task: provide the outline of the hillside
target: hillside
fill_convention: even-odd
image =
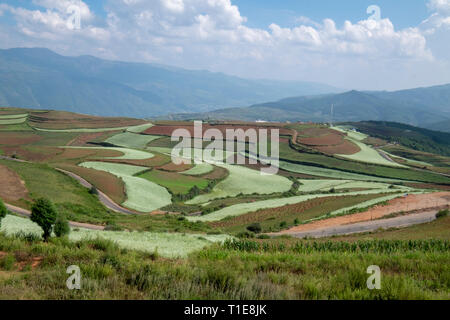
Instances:
[[[248,80],[219,73],[204,71],[191,71],[162,65],[108,61],[89,56],[67,57],[59,55],[47,49],[18,49],[0,50],[0,106],[29,107],[61,110],[107,116],[122,116],[145,117],[178,112],[196,112],[228,107],[235,107],[294,95],[336,92],[335,88],[324,85],[306,82],[291,82],[260,80]]]
[[[193,114],[171,115],[171,120],[203,118],[254,121],[259,119],[270,121],[300,121],[329,122],[331,118],[331,105],[334,105],[333,122],[346,121],[362,121],[369,120],[401,122],[417,126],[427,126],[450,118],[450,106],[449,101],[446,97],[450,94],[450,85],[434,87],[414,89],[395,92],[369,92],[353,91],[337,94],[295,97],[267,103],[254,105],[245,108],[223,109],[205,113]]]

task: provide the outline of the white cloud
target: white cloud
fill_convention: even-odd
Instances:
[[[450,0],[430,0],[428,4],[432,16],[418,27],[398,30],[388,18],[377,21],[373,20],[347,21],[340,27],[333,20],[326,19],[319,23],[305,17],[299,17],[296,21],[298,25],[291,28],[284,28],[274,23],[266,29],[248,27],[237,6],[229,0],[105,0],[106,19],[98,18],[82,0],[32,0],[43,9],[39,10],[29,10],[17,7],[6,7],[17,20],[14,36],[9,38],[6,45],[12,46],[15,38],[18,44],[28,43],[32,45],[45,46],[63,53],[99,55],[106,58],[139,61],[156,61],[161,63],[233,73],[243,76],[270,77],[322,81],[348,87],[351,80],[341,83],[342,74],[357,74],[358,69],[373,75],[386,67],[386,72],[395,68],[411,69],[415,63],[433,64],[435,49],[429,47],[430,35],[442,37],[437,30],[450,23]],[[67,8],[70,4],[80,6],[83,29],[76,31],[67,28]],[[353,83],[368,87],[379,84],[376,77],[364,77]],[[399,69],[392,84],[400,83],[397,78],[403,75]],[[440,52],[440,69],[446,53]],[[384,78],[380,85],[390,85]],[[338,70],[342,73],[338,76],[334,70]]]

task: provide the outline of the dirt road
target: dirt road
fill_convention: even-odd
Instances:
[[[315,232],[319,230],[328,229],[325,233],[329,233],[334,228],[339,228],[353,224],[370,221],[382,218],[389,215],[402,212],[407,212],[424,214],[428,212],[438,212],[437,208],[444,208],[450,206],[450,192],[441,192],[437,193],[410,195],[404,197],[391,200],[384,206],[376,206],[365,212],[357,213],[338,217],[315,221],[308,224],[297,226],[280,232],[275,235],[287,234],[292,235],[298,235],[307,232]],[[381,224],[385,227],[389,228],[391,222],[393,228],[397,222],[403,219],[397,220],[388,219],[387,225]],[[376,225],[368,223],[364,226]],[[360,232],[367,231],[363,227]],[[354,228],[357,231],[362,226]],[[412,219],[410,222],[415,221],[421,221]]]
[[[94,230],[104,230],[104,226],[95,225],[91,224],[69,221],[69,225],[72,227],[77,228],[82,228]],[[8,210],[12,212],[22,216],[29,217],[31,214],[31,212],[22,208],[14,206],[9,204],[5,204]]]
[[[137,214],[137,213],[122,207],[117,204],[105,194],[99,190],[98,191],[98,197],[101,202],[108,208],[116,212],[131,215],[133,215]],[[56,170],[57,170],[75,179],[83,186],[90,189],[92,186],[91,184],[81,177],[71,172],[61,169],[57,168]]]
[[[436,219],[436,214],[439,210],[433,210],[421,213],[380,220],[369,221],[351,224],[325,228],[314,230],[294,233],[290,233],[291,236],[298,238],[310,237],[315,238],[328,237],[336,235],[343,235],[355,233],[368,232],[375,231],[379,229],[384,229],[404,227],[430,222]]]

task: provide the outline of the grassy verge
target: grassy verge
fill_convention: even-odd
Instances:
[[[313,243],[289,247],[280,245],[255,248],[254,242],[241,242],[224,246],[215,245],[183,259],[162,259],[155,253],[145,253],[121,249],[109,241],[94,239],[74,243],[64,240],[52,239],[49,244],[5,237],[0,234],[0,252],[4,253],[0,261],[0,299],[207,299],[449,299],[450,279],[448,269],[449,261],[448,242],[400,242],[378,241],[362,242],[357,245],[336,245]],[[66,287],[66,267],[77,264],[81,269],[82,289],[70,291]],[[368,290],[366,284],[368,276],[366,270],[369,265],[378,265],[382,271],[381,290]],[[30,263],[37,260],[41,262],[33,268]]]

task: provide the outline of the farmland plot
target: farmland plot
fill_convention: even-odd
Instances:
[[[0,118],[0,125],[10,125],[19,124],[26,123],[24,122],[28,119],[25,117],[21,118],[17,118],[5,119]]]
[[[144,135],[128,132],[124,132],[126,133],[121,133],[108,138],[105,142],[113,144],[121,147],[139,149],[145,149],[148,143],[152,141],[161,138],[158,136]]]
[[[141,133],[150,128],[154,125],[150,123],[146,123],[148,124],[145,124],[134,126],[128,128],[127,131],[133,133]]]
[[[90,149],[109,150],[118,151],[122,153],[123,153],[123,155],[118,157],[104,157],[101,159],[108,159],[129,160],[141,160],[150,159],[154,157],[155,156],[151,153],[147,152],[128,148],[104,147],[83,147],[67,146],[63,146],[60,148],[77,149]]]
[[[84,229],[80,228],[78,232],[73,230],[69,235],[69,240],[74,241],[101,238],[113,241],[119,246],[123,248],[148,252],[152,253],[156,251],[162,256],[169,258],[185,257],[190,253],[201,249],[215,242],[222,242],[232,237],[225,235],[182,234],[180,233],[163,233],[141,232],[129,232],[97,231]],[[42,229],[36,224],[30,220],[25,218],[8,215],[2,222],[1,231],[8,235],[12,235],[19,232],[31,233],[38,235],[42,235]]]
[[[279,192],[284,192],[289,190],[292,184],[290,180],[284,177],[276,175],[261,175],[260,171],[253,170],[242,166],[216,163],[216,165],[229,171],[229,176],[214,187],[213,191],[209,194],[201,195],[187,202],[189,204],[198,204],[207,202],[219,198],[236,196],[241,193],[246,194],[258,193],[259,194],[269,194]]]
[[[259,201],[251,203],[243,203],[234,205],[221,209],[210,214],[198,217],[187,217],[191,221],[218,221],[228,217],[237,216],[263,209],[267,209],[281,207],[287,205],[294,204],[317,198],[328,197],[331,195],[327,193],[328,194],[322,194],[304,195],[285,198],[274,199]],[[377,189],[373,190],[359,191],[339,194],[345,196],[359,195],[376,194],[398,192],[398,190],[380,190]]]
[[[214,166],[208,163],[201,163],[203,164],[198,164],[196,165],[192,168],[186,171],[182,172],[181,173],[185,175],[193,175],[193,176],[197,175],[201,175],[209,173],[213,171],[214,170]]]
[[[407,168],[407,167],[397,163],[389,161],[379,154],[376,150],[357,140],[348,139],[357,145],[361,150],[361,151],[351,155],[340,154],[336,154],[336,156],[356,161],[360,161],[362,162],[375,164],[396,167]]]
[[[25,118],[29,115],[26,113],[24,114],[12,114],[4,115],[0,115],[0,120],[11,119]]]
[[[165,206],[171,204],[171,195],[166,189],[148,180],[133,176],[135,175],[148,169],[149,168],[136,166],[113,163],[95,162],[85,162],[79,165],[84,167],[108,172],[122,179],[125,185],[127,200],[122,204],[126,207],[141,212],[150,212]]]

